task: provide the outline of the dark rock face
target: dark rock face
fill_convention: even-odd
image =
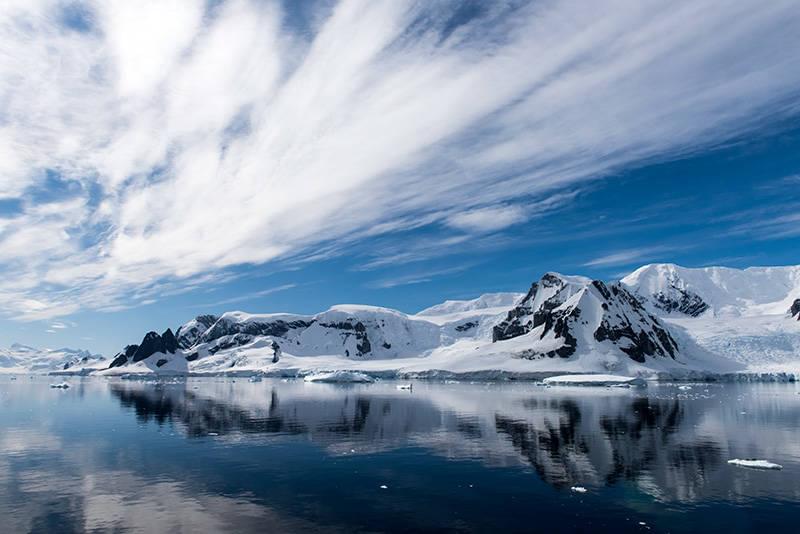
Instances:
[[[254,321],[242,322],[236,322],[225,319],[219,319],[197,340],[195,344],[210,342],[222,337],[238,334],[246,334],[252,336],[262,336],[285,337],[290,330],[307,328],[313,324],[313,321],[308,321],[300,320],[287,322],[282,320],[277,320],[263,323]]]
[[[190,323],[180,327],[176,333],[176,337],[178,341],[178,347],[182,349],[187,349],[193,346],[201,335],[209,328],[215,324],[219,318],[213,315],[200,315],[194,319],[194,324]]]
[[[534,282],[528,292],[518,305],[510,310],[505,320],[493,328],[493,342],[509,339],[525,334],[533,328],[526,325],[525,319],[529,316],[533,314],[532,304],[539,287],[538,283]]]
[[[138,362],[143,360],[156,353],[175,353],[178,347],[176,339],[171,329],[167,329],[162,335],[152,332],[147,333],[141,343],[133,354],[132,358],[133,362]]]
[[[615,326],[610,324],[606,316],[595,332],[593,337],[598,341],[609,340],[619,345],[621,350],[627,354],[632,359],[640,363],[645,363],[645,356],[668,356],[674,359],[678,346],[667,330],[662,327],[657,318],[647,313],[641,304],[630,292],[616,284],[611,286],[610,289],[601,282],[596,281],[592,284],[597,288],[603,287],[606,291],[600,291],[603,296],[609,295],[609,298],[619,299],[626,305],[634,310],[639,317],[649,318],[650,328],[636,330],[628,317],[618,317]],[[617,343],[622,340],[627,340],[629,343]]]
[[[793,302],[793,303],[790,309],[790,316],[793,317],[797,317],[798,321],[800,321],[800,297]]]
[[[455,327],[455,330],[459,332],[463,332],[468,331],[477,327],[478,323],[473,321],[469,321]]]
[[[677,298],[674,296],[669,296],[661,292],[653,295],[652,300],[655,307],[668,313],[679,312],[692,317],[697,317],[709,309],[709,305],[703,301],[701,297],[690,291],[673,286],[673,290],[679,295]]]
[[[109,367],[110,368],[118,367],[126,364],[128,361],[135,353],[138,350],[139,346],[134,344],[126,346],[124,350],[116,355],[112,361]]]
[[[209,353],[214,354],[221,350],[246,345],[252,342],[254,338],[252,335],[239,333],[234,335],[224,336],[216,340],[215,344],[209,348]]]
[[[610,341],[636,362],[644,362],[646,356],[675,357],[678,347],[670,333],[657,319],[646,311],[639,300],[620,284],[607,285],[599,280],[583,285],[565,281],[553,274],[548,274],[532,286],[525,298],[509,313],[505,320],[493,328],[493,340],[497,342],[520,336],[542,327],[538,334],[539,341],[549,336],[562,342],[557,348],[541,352],[533,348],[524,351],[518,356],[529,359],[548,357],[567,358],[575,354],[578,344],[578,330],[589,324],[581,318],[584,311],[581,306],[596,306],[600,303],[601,322],[592,334],[597,342]],[[537,295],[545,289],[547,298],[537,300]],[[574,296],[576,300],[565,303]],[[594,296],[584,300],[583,296]]]

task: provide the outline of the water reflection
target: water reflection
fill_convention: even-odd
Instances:
[[[565,514],[553,528],[569,531],[570,521],[595,519],[626,531],[633,510],[673,530],[691,529],[685,518],[742,503],[772,503],[788,514],[800,495],[800,398],[793,385],[699,385],[688,391],[669,386],[635,390],[546,389],[529,384],[417,384],[412,392],[397,390],[392,383],[352,386],[273,381],[254,383],[217,379],[162,383],[87,379],[60,393],[41,383],[0,382],[0,531],[171,530],[235,531],[262,530],[372,530],[449,528],[457,530],[504,525],[515,531],[514,519],[539,513]],[[726,464],[733,457],[766,457],[786,467],[779,473],[745,471]],[[568,489],[576,484],[589,488],[593,504],[578,500]],[[379,488],[386,482],[396,491],[388,501]],[[684,519],[658,515],[665,510],[680,510]],[[736,513],[728,513],[732,531],[740,529]],[[385,521],[394,515],[402,521],[387,529]],[[756,520],[779,521],[773,512]],[[442,507],[458,511],[443,518]]]
[[[480,385],[418,385],[412,394],[389,385],[347,387],[293,382],[233,385],[227,382],[200,383],[196,385],[158,385],[124,382],[109,385],[111,393],[141,420],[173,425],[188,437],[236,435],[238,440],[247,435],[301,435],[324,447],[329,455],[372,453],[417,445],[450,459],[478,459],[490,466],[520,466],[532,468],[542,480],[559,489],[576,485],[605,486],[630,481],[662,500],[694,500],[729,492],[731,481],[741,474],[725,463],[732,456],[771,457],[784,445],[790,462],[797,460],[800,407],[793,390],[776,386],[697,386],[697,394],[687,394],[668,386],[654,391],[616,390],[544,389],[536,386]],[[800,490],[800,484],[792,477],[781,477],[781,488],[772,487],[773,477],[744,477],[746,482],[735,490],[743,495],[782,492],[795,496]],[[781,396],[788,404],[775,411],[775,396]],[[793,426],[783,428],[781,421],[793,420]]]

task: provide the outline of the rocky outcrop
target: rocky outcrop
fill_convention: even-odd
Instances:
[[[703,301],[701,297],[690,291],[673,286],[669,292],[659,292],[651,296],[652,303],[655,307],[667,313],[671,313],[676,312],[693,317],[697,317],[701,315],[709,309],[709,305]]]
[[[178,348],[178,341],[170,328],[160,335],[153,331],[147,333],[139,345],[128,345],[123,352],[117,354],[110,364],[109,368],[118,367],[130,363],[140,362],[157,353],[168,354],[174,354]]]
[[[220,319],[216,316],[212,315],[200,315],[193,320],[188,322],[180,327],[176,333],[176,338],[178,342],[178,347],[182,349],[187,349],[191,347],[197,342],[201,335],[216,323]]]
[[[596,343],[608,342],[631,359],[638,362],[644,362],[646,357],[675,357],[679,347],[665,326],[654,316],[648,313],[638,299],[620,284],[607,285],[603,282],[577,277],[566,277],[553,273],[548,273],[532,286],[528,293],[493,330],[493,341],[497,342],[531,334],[531,346],[520,352],[520,357],[531,359],[550,357],[568,358],[580,351],[589,352],[603,347],[596,347]]]
[[[793,302],[793,303],[790,309],[789,313],[792,318],[796,317],[799,322],[800,320],[800,297]]]

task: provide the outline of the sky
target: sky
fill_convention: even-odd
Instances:
[[[39,347],[79,347],[110,355],[152,330],[174,328],[198,314],[231,311],[315,313],[337,303],[375,304],[411,313],[446,299],[472,298],[489,291],[524,291],[547,270],[612,280],[650,262],[737,266],[800,264],[800,31],[800,12],[795,1],[572,1],[568,0],[436,1],[103,0],[6,0],[0,4],[0,347],[19,342]]]

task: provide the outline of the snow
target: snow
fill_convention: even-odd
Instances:
[[[655,292],[677,287],[691,288],[713,308],[698,318],[656,310],[646,313],[623,291],[609,297],[588,278],[547,273],[524,303],[522,293],[485,294],[473,300],[447,301],[412,315],[377,306],[339,305],[313,316],[287,313],[257,314],[235,311],[218,316],[202,316],[186,323],[178,331],[186,334],[175,354],[155,354],[140,362],[107,369],[108,361],[93,359],[74,365],[72,354],[48,352],[18,345],[0,353],[0,372],[24,374],[35,368],[59,374],[142,375],[158,374],[305,377],[356,374],[369,379],[534,379],[568,375],[573,386],[581,375],[591,374],[591,384],[631,385],[631,380],[652,379],[702,380],[712,378],[747,380],[790,380],[800,373],[800,321],[787,318],[788,302],[800,296],[800,267],[757,268],[742,270],[722,268],[688,269],[672,265],[649,265],[624,278],[623,283],[643,299]],[[566,345],[563,334],[542,324],[519,336],[492,342],[492,331],[516,304],[530,327],[536,310],[580,311],[568,316],[570,334],[574,336],[577,349],[565,357],[546,355]],[[644,362],[636,362],[622,350],[630,348],[628,337],[599,341],[595,334],[601,324],[618,333],[629,325],[634,332],[652,333],[656,324],[666,329],[679,349],[672,355],[647,355]],[[280,346],[281,358],[274,363],[273,342]],[[604,382],[599,376],[620,377],[614,382]],[[655,336],[652,343],[662,346],[665,340]]]
[[[374,379],[364,373],[349,371],[332,371],[334,372],[317,373],[308,375],[304,378],[305,382],[338,383],[370,383],[374,382]]]
[[[19,374],[49,374],[70,369],[74,375],[77,370],[86,369],[90,371],[107,364],[101,355],[92,354],[86,350],[66,348],[50,349],[40,349],[16,343],[5,349],[0,348],[0,373]]]
[[[727,462],[733,465],[750,468],[757,469],[776,470],[780,470],[783,468],[781,465],[764,460],[756,459],[732,459]]]
[[[619,386],[623,385],[630,386],[646,386],[646,381],[638,377],[634,377],[605,374],[573,374],[569,375],[563,375],[544,378],[543,383],[550,385],[592,386]]]
[[[723,267],[687,268],[671,264],[650,264],[642,267],[622,279],[622,283],[644,296],[653,295],[659,292],[670,293],[675,287],[693,292],[702,298],[710,307],[709,314],[718,317],[730,317],[786,314],[794,300],[800,296],[800,266],[768,267],[751,267],[743,270]]]

